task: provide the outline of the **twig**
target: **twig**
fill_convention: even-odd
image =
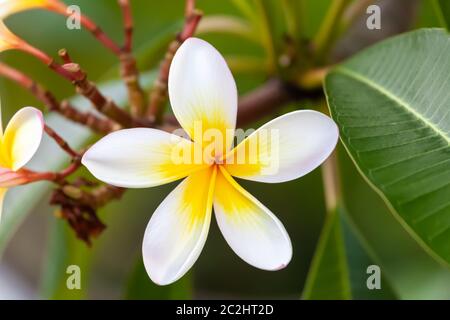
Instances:
[[[87,79],[87,75],[78,64],[71,62],[63,65],[62,67],[69,75],[67,78],[74,84],[78,93],[89,99],[97,110],[116,122],[125,127],[131,127],[136,124],[135,120],[125,111],[121,109],[110,99],[105,97],[99,90],[95,84]],[[71,61],[66,50],[60,50],[59,54],[63,60]]]
[[[321,63],[326,58],[326,55],[334,45],[336,40],[336,36],[339,35],[339,30],[338,26],[343,15],[348,5],[350,4],[351,0],[333,0],[330,5],[328,11],[316,36],[313,42],[315,53],[315,58],[317,62]]]
[[[120,56],[121,52],[121,50],[119,46],[110,38],[107,35],[99,26],[88,17],[84,15],[81,15],[80,19],[80,23],[101,43],[108,49],[113,53],[118,56]]]
[[[51,128],[47,125],[45,123],[44,128],[44,130],[47,134],[50,137],[59,145],[61,149],[65,151],[68,154],[74,159],[82,158],[81,157],[81,155],[70,147],[68,143],[59,135]]]
[[[45,104],[49,111],[57,112],[68,119],[75,122],[88,127],[95,132],[102,134],[106,134],[112,131],[119,129],[119,125],[108,119],[102,119],[91,113],[87,112],[82,112],[76,109],[67,101],[60,103],[58,101],[52,93],[23,73],[18,70],[0,62],[0,74],[13,81],[29,91],[39,100]]]
[[[125,39],[123,47],[123,51],[127,52],[131,52],[132,48],[133,25],[133,19],[131,11],[130,1],[128,0],[118,0],[122,13],[123,17],[124,33],[124,37]]]
[[[76,158],[78,159],[73,159],[70,165],[64,169],[58,172],[50,172],[52,171],[44,172],[38,172],[26,169],[21,169],[19,171],[24,178],[24,184],[34,183],[40,181],[49,181],[59,185],[64,185],[68,183],[64,180],[74,173],[80,168],[81,164],[81,158]]]
[[[32,46],[25,42],[24,41],[18,49],[26,52],[34,56],[47,65],[51,69],[66,79],[72,82],[76,86],[77,92],[89,99],[98,111],[125,127],[131,127],[137,124],[140,125],[145,125],[144,123],[134,120],[132,116],[125,111],[121,109],[111,100],[105,97],[98,89],[95,84],[87,79],[86,73],[82,70],[78,64],[71,62],[61,65],[55,62],[52,58],[42,51]],[[59,54],[64,61],[72,61],[68,55],[67,50],[60,50]]]
[[[160,122],[162,118],[162,107],[167,99],[167,85],[170,66],[176,51],[187,38],[193,36],[202,16],[201,12],[195,9],[195,0],[186,0],[185,21],[183,29],[177,36],[175,40],[170,43],[159,70],[159,74],[153,86],[150,96],[150,101],[146,116],[153,122]]]
[[[143,115],[146,102],[146,98],[145,93],[139,82],[139,73],[135,59],[132,53],[133,27],[133,19],[131,11],[130,0],[118,0],[123,16],[124,34],[124,43],[120,57],[121,68],[120,69],[121,76],[125,83],[128,91],[130,109],[133,116],[141,116]]]

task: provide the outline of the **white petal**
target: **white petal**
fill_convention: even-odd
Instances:
[[[227,157],[225,167],[231,175],[241,178],[256,181],[272,183],[284,182],[298,178],[312,171],[327,159],[334,149],[337,143],[339,134],[337,126],[331,118],[319,112],[310,110],[300,110],[283,115],[267,123],[253,133],[233,150]]]
[[[210,224],[215,177],[217,169],[212,167],[193,174],[181,182],[165,199],[155,211],[146,229],[143,244],[143,260],[148,274],[152,281],[160,285],[166,285],[176,281],[188,271],[198,258],[206,240]]]
[[[180,179],[205,166],[201,161],[195,162],[190,158],[184,163],[174,161],[175,150],[182,149],[191,150],[194,144],[188,140],[160,130],[148,128],[134,128],[117,131],[106,136],[92,146],[83,157],[82,162],[96,178],[109,184],[121,187],[134,188],[141,188],[159,185]]]
[[[56,10],[64,13],[66,8],[64,4],[57,0],[0,0],[0,18],[3,19],[15,13],[31,9],[38,8],[43,8]]]
[[[214,203],[214,211],[220,229],[227,242],[236,254],[245,261],[251,265],[264,270],[278,270],[284,268],[290,262],[292,255],[292,246],[288,235],[282,223],[275,217],[273,213],[239,185],[222,167],[217,176]]]
[[[205,41],[195,38],[188,38],[176,52],[170,68],[168,86],[169,95],[174,114],[182,126],[194,141],[199,142],[194,135],[194,126],[201,124],[203,131],[207,129],[217,129],[223,132],[227,129],[232,137],[235,128],[237,111],[237,91],[235,82],[230,70],[221,54],[211,45]]]
[[[43,133],[44,122],[42,113],[38,109],[31,107],[26,107],[19,110],[10,121],[5,130],[1,143],[3,159],[3,164],[5,167],[15,171],[27,164],[35,154],[40,144]]]

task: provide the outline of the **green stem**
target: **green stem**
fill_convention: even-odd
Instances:
[[[277,57],[274,39],[273,32],[272,34],[273,29],[269,19],[269,14],[267,6],[268,4],[263,1],[265,0],[255,0],[255,5],[259,14],[259,20],[258,24],[261,32],[261,37],[262,43],[266,51],[267,55],[269,70],[270,73],[275,73],[277,66]]]
[[[436,16],[438,20],[440,25],[444,28],[448,29],[449,27],[449,26],[446,21],[442,11],[438,0],[432,0],[432,5]]]
[[[340,34],[338,26],[347,6],[350,4],[351,0],[333,0],[324,19],[320,28],[313,42],[315,47],[316,55],[316,61],[320,63],[325,59],[330,50],[333,46],[335,42],[338,35]]]
[[[294,41],[298,42],[302,38],[303,32],[302,24],[304,11],[303,8],[303,0],[281,0],[281,4],[286,22],[287,30],[289,35]]]
[[[342,199],[339,173],[338,170],[337,157],[337,153],[335,150],[330,157],[322,164],[322,176],[324,188],[325,197],[325,201],[328,214],[334,214],[339,203]]]
[[[238,0],[231,0],[231,2],[247,19],[253,23],[254,22],[257,20],[257,17],[256,17],[253,9],[248,1]]]

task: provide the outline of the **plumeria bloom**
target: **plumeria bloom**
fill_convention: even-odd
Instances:
[[[11,119],[4,132],[1,125],[1,116],[0,119],[0,218],[2,210],[4,196],[9,188],[26,183],[26,175],[22,173],[20,169],[24,167],[29,162],[36,152],[42,139],[44,124],[42,113],[38,109],[31,107],[26,107],[19,110]]]
[[[10,31],[3,22],[4,21],[0,20],[0,52],[12,49],[16,49],[20,48],[23,42],[23,41],[19,38]]]
[[[85,153],[82,162],[98,179],[116,186],[134,188],[152,187],[185,178],[165,199],[154,212],[146,229],[143,242],[143,260],[150,278],[156,283],[162,285],[170,284],[184,275],[198,258],[207,238],[213,207],[218,225],[225,239],[236,254],[249,264],[264,270],[279,270],[288,264],[292,255],[292,246],[288,235],[282,224],[271,211],[238,184],[234,177],[250,180],[271,183],[287,181],[303,176],[321,164],[330,154],[338,141],[338,128],[330,118],[316,111],[306,110],[289,113],[271,121],[254,132],[234,148],[232,136],[235,129],[238,97],[234,79],[225,61],[215,48],[205,41],[190,37],[176,52],[169,73],[169,97],[175,116],[189,137],[187,138],[150,128],[139,128],[122,130],[107,135]],[[214,146],[198,162],[197,151],[208,148]],[[276,139],[271,139],[271,132],[275,132]],[[178,161],[180,153],[185,161]],[[226,139],[210,139],[219,136]],[[253,150],[253,154],[242,151]]]
[[[66,11],[66,5],[62,2],[58,0],[0,0],[0,19],[4,19],[8,16],[18,12],[31,9],[40,8],[55,11],[64,14]]]
[[[33,51],[31,46],[11,32],[4,23],[4,19],[13,14],[30,9],[40,8],[54,11],[62,14],[66,14],[66,5],[62,2],[58,0],[0,0],[0,52],[12,49],[16,49],[29,50]]]

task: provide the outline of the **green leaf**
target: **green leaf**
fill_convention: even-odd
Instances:
[[[304,299],[339,299],[346,300],[351,299],[351,289],[349,279],[349,274],[347,260],[345,254],[345,244],[342,234],[342,230],[339,218],[339,214],[336,212],[327,216],[318,244],[305,285],[303,296]]]
[[[337,300],[360,299],[395,299],[396,295],[386,279],[381,268],[381,289],[377,289],[369,290],[367,286],[367,279],[371,275],[367,273],[367,268],[372,265],[378,265],[372,252],[356,233],[354,228],[350,223],[344,208],[340,205],[336,210],[327,216],[311,266],[306,282],[303,294],[303,299],[314,300],[325,300],[330,299]]]
[[[173,299],[177,300],[181,299],[183,300],[192,299],[192,277],[189,273],[176,282],[167,286],[159,286],[153,283],[149,278],[146,271],[141,257],[139,257],[134,270],[131,274],[130,278],[126,287],[125,298],[128,299],[138,300],[155,299]]]
[[[450,2],[447,0],[432,0],[433,5],[435,9],[435,12],[440,23],[442,27],[444,27],[448,30],[450,30]]]
[[[48,252],[41,285],[41,295],[47,299],[87,299],[90,268],[92,255],[92,250],[77,238],[66,222],[61,220],[52,219],[51,226]],[[66,273],[67,268],[72,265],[77,265],[80,269],[80,278],[81,290],[70,290],[67,286],[67,281],[71,274]]]
[[[325,89],[332,116],[339,125],[342,142],[361,173],[372,187],[378,192],[401,223],[411,234],[432,256],[448,264],[450,260],[450,148],[449,144],[450,126],[449,98],[450,86],[450,61],[447,56],[450,43],[449,35],[440,29],[424,29],[389,39],[362,52],[333,70],[326,78]]]

